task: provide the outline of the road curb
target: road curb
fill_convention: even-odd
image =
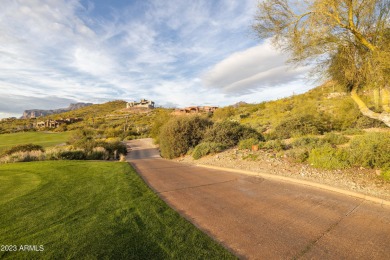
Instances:
[[[226,168],[222,167],[205,165],[201,164],[197,164],[196,166],[206,168],[243,174],[250,175],[260,176],[266,179],[270,179],[294,183],[303,185],[317,188],[329,191],[340,193],[349,196],[380,204],[383,205],[390,206],[390,201],[370,196],[355,192],[333,187],[328,185],[313,182],[302,180],[292,178],[288,177],[263,173],[249,171],[230,168]]]

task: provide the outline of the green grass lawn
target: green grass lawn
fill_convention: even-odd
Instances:
[[[16,145],[23,144],[27,144],[31,143],[41,145],[44,147],[52,146],[66,142],[71,132],[50,133],[42,132],[19,132],[21,133],[3,134],[0,135],[0,152],[9,148]]]
[[[127,163],[111,162],[61,161],[45,161],[41,162],[20,163],[0,165],[0,245],[39,245],[43,245],[45,251],[37,252],[0,252],[0,258],[21,259],[163,259],[169,258],[182,259],[227,259],[235,257],[171,209],[148,188],[143,181]]]

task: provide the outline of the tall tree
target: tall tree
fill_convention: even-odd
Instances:
[[[259,2],[254,29],[261,39],[272,37],[274,42],[278,47],[291,54],[291,61],[295,63],[307,62],[315,65],[324,74],[344,85],[351,94],[352,98],[358,105],[361,112],[368,117],[380,120],[390,127],[390,114],[388,100],[384,100],[381,113],[370,110],[358,94],[358,90],[363,87],[371,89],[381,88],[385,99],[389,97],[390,61],[390,0],[265,0]]]

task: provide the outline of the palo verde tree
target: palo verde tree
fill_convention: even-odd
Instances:
[[[315,64],[318,71],[345,86],[363,114],[371,118],[377,119],[390,126],[389,94],[390,64],[390,0],[266,0],[259,2],[254,29],[261,39],[272,37],[278,47],[291,54],[291,62],[298,63],[307,62],[311,64]],[[382,111],[372,111],[359,96],[357,91],[363,87],[374,90],[379,89],[382,94]]]

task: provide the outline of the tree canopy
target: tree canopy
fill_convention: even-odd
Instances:
[[[323,75],[335,80],[346,87],[364,115],[380,120],[390,127],[389,100],[390,58],[390,0],[265,0],[259,3],[254,28],[260,38],[264,39],[271,37],[276,45],[291,54],[291,62],[296,63],[306,62],[314,65]],[[371,111],[358,95],[358,90],[363,87],[370,89],[380,89],[383,100],[381,113]]]

